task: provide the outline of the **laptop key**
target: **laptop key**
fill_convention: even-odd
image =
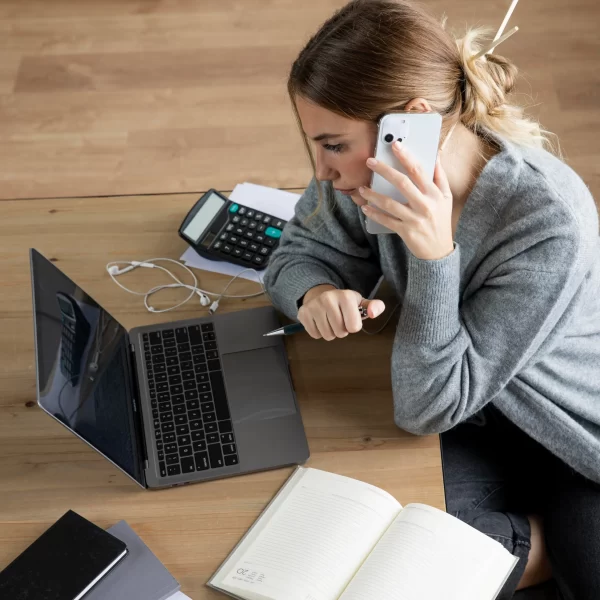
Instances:
[[[231,466],[239,464],[238,463],[238,459],[237,455],[233,454],[229,455],[226,455],[224,458],[226,467],[227,466]]]
[[[182,425],[187,424],[188,420],[187,414],[179,414],[181,415],[176,415],[174,420],[176,425]]]
[[[190,421],[189,426],[191,431],[195,430],[202,429],[202,421],[198,420],[192,420],[194,421]]]
[[[167,392],[169,389],[168,383],[164,382],[163,383],[157,384],[156,388],[157,392]]]
[[[182,380],[185,381],[190,380],[194,380],[195,378],[195,374],[194,372],[190,370],[191,371],[184,371],[182,374]]]
[[[201,329],[203,333],[212,331],[214,330],[214,326],[212,322],[207,322],[209,323],[204,323],[201,325]]]
[[[200,430],[195,431],[191,432],[191,435],[192,441],[200,441],[205,439],[205,435],[204,431]]]
[[[164,451],[160,450],[157,453],[157,454],[159,461],[160,461],[164,460]]]
[[[166,464],[168,465],[179,464],[179,458],[178,454],[170,454],[166,456]]]
[[[167,381],[167,374],[163,372],[164,373],[155,373],[154,380],[157,384]]]
[[[220,446],[217,442],[217,444],[209,444],[208,449],[210,464],[211,468],[218,468],[224,466],[223,457]]]
[[[172,385],[170,390],[172,394],[182,394],[183,392],[183,390],[182,385],[178,385],[180,384],[176,385]]]
[[[181,464],[182,472],[185,473],[193,473],[195,470],[194,458],[191,456],[187,457],[185,457],[181,459]]]
[[[174,423],[172,422],[163,422],[161,428],[163,433],[169,433],[174,431],[175,427]]]
[[[214,412],[208,412],[210,413],[203,414],[203,419],[205,423],[215,422],[216,420],[216,416]]]
[[[167,364],[162,363],[154,366],[154,373],[161,373],[165,372],[167,368],[166,365]]]
[[[184,390],[196,390],[196,383],[194,379],[183,382],[183,386]]]
[[[192,356],[191,352],[184,352],[179,354],[180,361],[183,362],[191,361],[192,360]]]
[[[186,408],[184,404],[180,404],[176,405],[173,407],[173,413],[176,415],[186,414]]]
[[[219,435],[216,433],[209,433],[211,434],[207,434],[206,440],[208,444],[213,444],[218,443],[219,439]]]
[[[170,410],[171,408],[171,403],[169,402],[160,402],[158,406],[158,407],[161,412],[166,412]]]
[[[204,353],[200,354],[198,354],[193,356],[193,361],[194,365],[198,365],[206,363],[206,358]]]
[[[174,330],[172,329],[162,330],[162,336],[163,340],[171,339],[174,338]]]
[[[167,474],[165,462],[164,461],[160,461],[162,462],[159,462],[159,473],[161,477],[166,477]]]
[[[170,411],[166,412],[161,412],[160,417],[161,423],[164,423],[168,421],[172,421],[173,419],[173,413]]]
[[[197,409],[193,410],[192,410],[187,413],[189,419],[192,420],[201,420],[201,411]]]
[[[188,342],[189,340],[188,332],[186,327],[180,327],[175,329],[175,337],[178,344],[181,343]]]
[[[192,389],[194,390],[189,390],[185,391],[185,396],[186,400],[197,400],[198,398],[198,393],[196,389]]]
[[[158,393],[157,398],[159,402],[167,402],[171,400],[171,394],[170,396],[169,392],[160,392],[162,393]]]
[[[214,341],[209,341],[204,344],[204,346],[208,352],[208,350],[215,350],[217,349],[216,342]]]
[[[164,447],[165,452],[168,454],[176,453],[177,451],[177,444],[175,443],[168,443],[170,444],[165,444]]]
[[[200,325],[193,325],[188,327],[189,340],[192,345],[196,345],[201,343],[201,336]]]
[[[204,349],[202,345],[194,345],[196,346],[192,346],[192,355],[204,354]]]
[[[174,433],[168,433],[164,435],[163,440],[164,443],[172,443],[176,441],[176,437]]]
[[[225,454],[233,454],[237,451],[236,450],[235,444],[231,443],[232,444],[226,444],[222,446],[223,452]]]
[[[191,440],[189,435],[182,435],[184,436],[179,436],[177,439],[179,446],[185,446],[190,444]]]
[[[198,388],[201,394],[202,393],[210,392],[210,387],[208,383],[200,383],[197,379],[198,384]]]
[[[172,465],[167,467],[167,471],[169,476],[172,476],[181,474],[181,470],[179,465]]]
[[[164,339],[163,342],[163,347],[167,348],[176,347],[176,343],[175,339]]]
[[[170,375],[168,379],[169,384],[172,386],[182,383],[182,379],[180,375]]]
[[[209,469],[208,453],[205,451],[194,454],[194,458],[197,471],[201,471]]]
[[[218,431],[217,424],[216,422],[210,422],[205,424],[205,428],[204,428],[206,433],[214,433]]]
[[[207,447],[206,441],[198,441],[193,443],[192,445],[194,452],[206,451]]]
[[[214,332],[206,332],[204,333],[203,334],[203,341],[205,342],[209,341],[213,341],[217,338],[216,337]]]
[[[162,343],[162,336],[160,331],[157,331],[149,333],[149,341],[151,345],[154,344],[158,344]]]
[[[178,344],[177,345],[177,349],[180,354],[183,353],[188,352],[190,351],[190,347],[189,343],[180,343]]]
[[[216,413],[219,421],[229,419],[230,416],[222,373],[220,371],[210,372],[211,384]]]
[[[211,402],[203,402],[199,405],[203,413],[206,412],[210,412],[214,410],[214,404]]]
[[[171,356],[167,358],[166,361],[167,366],[170,366],[179,365],[179,361],[178,357],[174,356]]]
[[[217,359],[219,356],[217,351],[215,350],[209,350],[211,351],[207,351],[206,354],[207,359]]]
[[[209,371],[216,371],[221,369],[220,361],[217,359],[215,360],[208,360],[207,362]]]
[[[158,408],[154,408],[152,411],[152,416],[154,420],[158,419],[159,415],[159,413]]]
[[[152,355],[159,354],[163,353],[163,349],[162,345],[153,345],[155,346],[151,346],[150,351]]]
[[[189,361],[187,361],[181,362],[180,366],[182,371],[186,370],[190,370],[194,368],[194,366],[191,360]]]
[[[182,395],[173,395],[171,399],[171,400],[174,405],[179,404],[183,404],[184,402],[184,396]]]
[[[194,365],[194,370],[196,374],[202,374],[207,372],[208,368],[206,363],[201,363],[203,364],[198,364]]]
[[[190,456],[192,455],[192,447],[190,446],[184,446],[179,448],[179,454],[181,457]]]
[[[232,424],[230,420],[219,421],[219,429],[221,433],[225,433],[232,432]]]
[[[224,444],[232,443],[234,440],[232,433],[227,433],[225,434],[221,434],[221,443]]]
[[[175,375],[179,375],[180,373],[179,365],[175,364],[173,365],[168,366],[167,370],[167,374],[170,376]]]
[[[209,377],[207,373],[199,373],[197,372],[196,376],[196,380],[198,384],[208,382]]]
[[[157,354],[152,356],[152,363],[155,364],[164,363],[166,360],[164,355],[160,354]]]
[[[190,410],[199,409],[200,407],[199,401],[197,399],[187,400],[186,404],[188,411]]]
[[[179,425],[175,427],[177,435],[182,435],[189,434],[189,429],[188,425]]]

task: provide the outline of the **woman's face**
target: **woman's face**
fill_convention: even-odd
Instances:
[[[313,143],[316,165],[316,178],[321,181],[331,181],[334,188],[349,196],[359,206],[366,202],[358,192],[358,187],[370,185],[372,172],[366,165],[366,160],[373,156],[378,128],[375,124],[346,118],[297,96],[296,103],[303,129],[307,136]]]

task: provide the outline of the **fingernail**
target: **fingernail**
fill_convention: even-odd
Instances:
[[[363,186],[360,186],[359,189],[359,193],[362,195],[364,193],[365,189]]]
[[[361,209],[363,212],[363,213],[367,214],[369,209],[367,205],[363,205],[362,204]]]
[[[393,145],[397,151],[402,152],[404,151],[404,149],[400,142],[396,141]]]
[[[369,158],[367,161],[367,165],[370,166],[376,166],[377,164],[377,160],[373,158]]]

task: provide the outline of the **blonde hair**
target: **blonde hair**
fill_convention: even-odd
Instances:
[[[416,3],[405,0],[353,0],[331,16],[310,39],[293,64],[288,79],[288,93],[314,172],[316,167],[309,141],[303,131],[295,101],[298,96],[345,117],[375,123],[386,113],[402,111],[411,98],[426,98],[432,109],[443,116],[443,138],[452,125],[458,121],[477,135],[485,139],[488,130],[518,145],[544,148],[560,157],[560,148],[555,149],[549,138],[552,134],[542,129],[538,122],[525,116],[523,107],[508,101],[508,96],[514,89],[518,71],[513,63],[500,55],[489,53],[475,60],[471,58],[490,42],[492,30],[485,28],[470,28],[460,39],[445,29],[445,18],[440,22]]]

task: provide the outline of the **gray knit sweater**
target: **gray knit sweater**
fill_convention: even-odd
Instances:
[[[401,302],[391,362],[395,422],[400,428],[419,434],[442,432],[475,416],[489,401],[525,432],[584,475],[600,483],[600,262],[597,212],[589,190],[573,170],[544,150],[521,148],[494,135],[501,150],[486,164],[463,210],[456,231],[454,253],[440,260],[415,259],[397,235],[371,235],[366,232],[362,212],[347,198],[323,184],[326,201],[315,217],[306,221],[317,205],[316,181],[312,181],[297,205],[295,217],[287,224],[264,280],[274,304],[290,318],[295,318],[303,295],[313,286],[326,283],[367,295],[382,274]]]

